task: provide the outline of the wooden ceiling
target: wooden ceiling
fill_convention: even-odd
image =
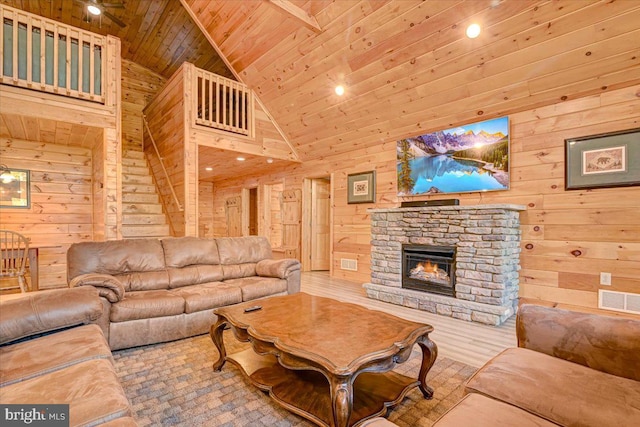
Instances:
[[[235,1],[183,0],[229,62],[241,80],[252,87],[304,160],[324,157],[432,131],[487,119],[640,83],[640,1],[557,0],[395,0]],[[481,36],[472,40],[465,36],[465,27],[473,21],[482,24]],[[346,94],[339,98],[332,90],[338,83],[346,86]]]
[[[229,78],[236,79],[192,19],[179,0],[95,0],[99,4],[121,4],[125,7],[103,7],[106,11],[124,23],[123,28],[105,16],[97,17],[90,16],[85,9],[90,0],[0,0],[1,3],[57,21],[103,35],[112,35],[120,38],[123,58],[137,63],[166,78],[170,77],[184,61],[188,61],[201,68]]]
[[[230,177],[245,176],[260,174],[267,174],[279,170],[286,165],[294,165],[297,163],[280,159],[271,159],[261,156],[236,152],[204,146],[199,146],[198,161],[199,166],[198,177],[199,181],[210,182],[215,182],[224,180]],[[237,160],[242,157],[245,160]]]
[[[103,129],[79,124],[72,124],[60,121],[4,113],[0,115],[0,137],[22,140],[37,141],[40,143],[51,143],[64,146],[79,146],[87,148],[92,148],[96,142],[102,139],[103,135]]]
[[[98,33],[115,35],[122,40],[122,56],[168,78],[184,60],[216,73],[241,80],[255,90],[260,99],[295,148],[301,160],[320,159],[385,142],[543,106],[640,83],[640,1],[612,0],[303,0],[108,0],[125,6],[106,9],[127,25],[123,29],[106,18],[88,20],[82,0],[0,0],[6,4]],[[483,28],[479,38],[471,40],[463,34],[467,24],[478,21]],[[346,86],[346,94],[339,98],[332,89],[338,84]],[[233,69],[229,70],[207,38],[215,44]]]

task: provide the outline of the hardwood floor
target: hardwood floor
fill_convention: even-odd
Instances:
[[[345,302],[358,304],[374,310],[383,311],[405,319],[432,325],[435,331],[429,336],[437,344],[439,356],[447,357],[475,367],[481,366],[505,348],[516,346],[515,325],[515,316],[506,321],[503,325],[497,327],[459,320],[368,298],[361,284],[329,277],[328,272],[304,272],[301,278],[301,291],[314,295],[329,297]]]

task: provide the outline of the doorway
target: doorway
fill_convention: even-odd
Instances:
[[[241,236],[254,236],[259,234],[259,220],[258,197],[258,188],[243,188],[241,194],[241,206],[240,213],[237,220],[241,222]]]
[[[250,188],[249,191],[249,235],[254,236],[258,235],[258,188]]]
[[[308,262],[303,262],[303,270],[308,271],[331,270],[331,242],[332,238],[331,225],[331,181],[330,177],[317,178],[305,179],[304,186],[305,200],[303,235],[303,259]]]

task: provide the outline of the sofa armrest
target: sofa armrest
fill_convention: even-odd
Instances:
[[[69,283],[69,287],[72,288],[83,286],[92,286],[98,289],[99,296],[106,298],[109,302],[114,303],[123,299],[125,294],[124,285],[115,277],[111,275],[105,274],[90,273],[86,274],[80,275],[72,279]]]
[[[259,261],[256,265],[256,274],[263,277],[274,277],[284,279],[296,271],[300,270],[301,266],[299,261],[295,259],[282,259],[276,260],[268,259]]]
[[[299,292],[301,283],[301,265],[299,261],[295,259],[281,259],[277,260],[269,259],[259,261],[256,265],[256,275],[264,277],[274,277],[284,279],[287,281],[287,294],[293,294]]]
[[[516,321],[516,329],[518,346],[577,363],[607,373],[640,381],[640,320],[579,312],[530,304],[522,304],[519,309]]]
[[[73,289],[60,289],[30,293],[21,298],[14,299],[0,303],[0,345],[20,339],[47,332],[93,322],[101,316],[103,307],[101,301],[95,288],[86,287]]]

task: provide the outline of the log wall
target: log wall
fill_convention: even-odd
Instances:
[[[44,246],[39,252],[39,289],[45,289],[66,286],[66,252],[70,243],[93,240],[92,153],[91,148],[70,146],[1,137],[0,142],[0,151],[2,162],[13,168],[30,170],[31,182],[31,207],[27,209],[0,208],[0,228],[17,231],[29,238],[32,246]]]
[[[184,91],[184,73],[178,71],[169,79],[161,90],[144,110],[152,136],[144,131],[144,148],[152,170],[156,184],[161,196],[166,214],[171,224],[172,233],[176,236],[185,236],[185,217],[184,212],[174,200],[170,188],[172,184],[179,203],[183,208],[185,204],[185,159]],[[158,157],[152,145],[151,138],[155,141],[158,150],[162,158],[169,177],[169,182],[163,171]]]
[[[124,151],[129,150],[142,151],[143,147],[143,124],[142,119],[144,106],[145,107],[162,87],[166,83],[166,79],[148,69],[128,60],[122,60],[122,146]]]
[[[522,232],[522,246],[519,296],[587,307],[596,307],[600,272],[612,272],[612,286],[602,287],[610,290],[640,293],[640,215],[639,211],[640,187],[634,187],[570,191],[564,191],[564,139],[640,127],[640,85],[525,111],[510,115],[511,129],[511,190],[503,192],[461,194],[453,196],[464,205],[499,203],[523,204],[528,210],[521,214]],[[282,180],[286,189],[301,189],[303,178],[333,175],[333,257],[332,276],[363,283],[370,279],[370,216],[366,209],[398,206],[401,201],[397,195],[395,141],[386,141],[374,148],[360,149],[341,156],[334,156],[286,168],[262,175],[216,182],[214,186],[214,236],[225,236],[224,200],[240,194],[242,188],[260,186]],[[347,174],[376,169],[376,203],[348,205],[346,198]],[[341,258],[358,259],[358,272],[352,272],[339,269]]]

